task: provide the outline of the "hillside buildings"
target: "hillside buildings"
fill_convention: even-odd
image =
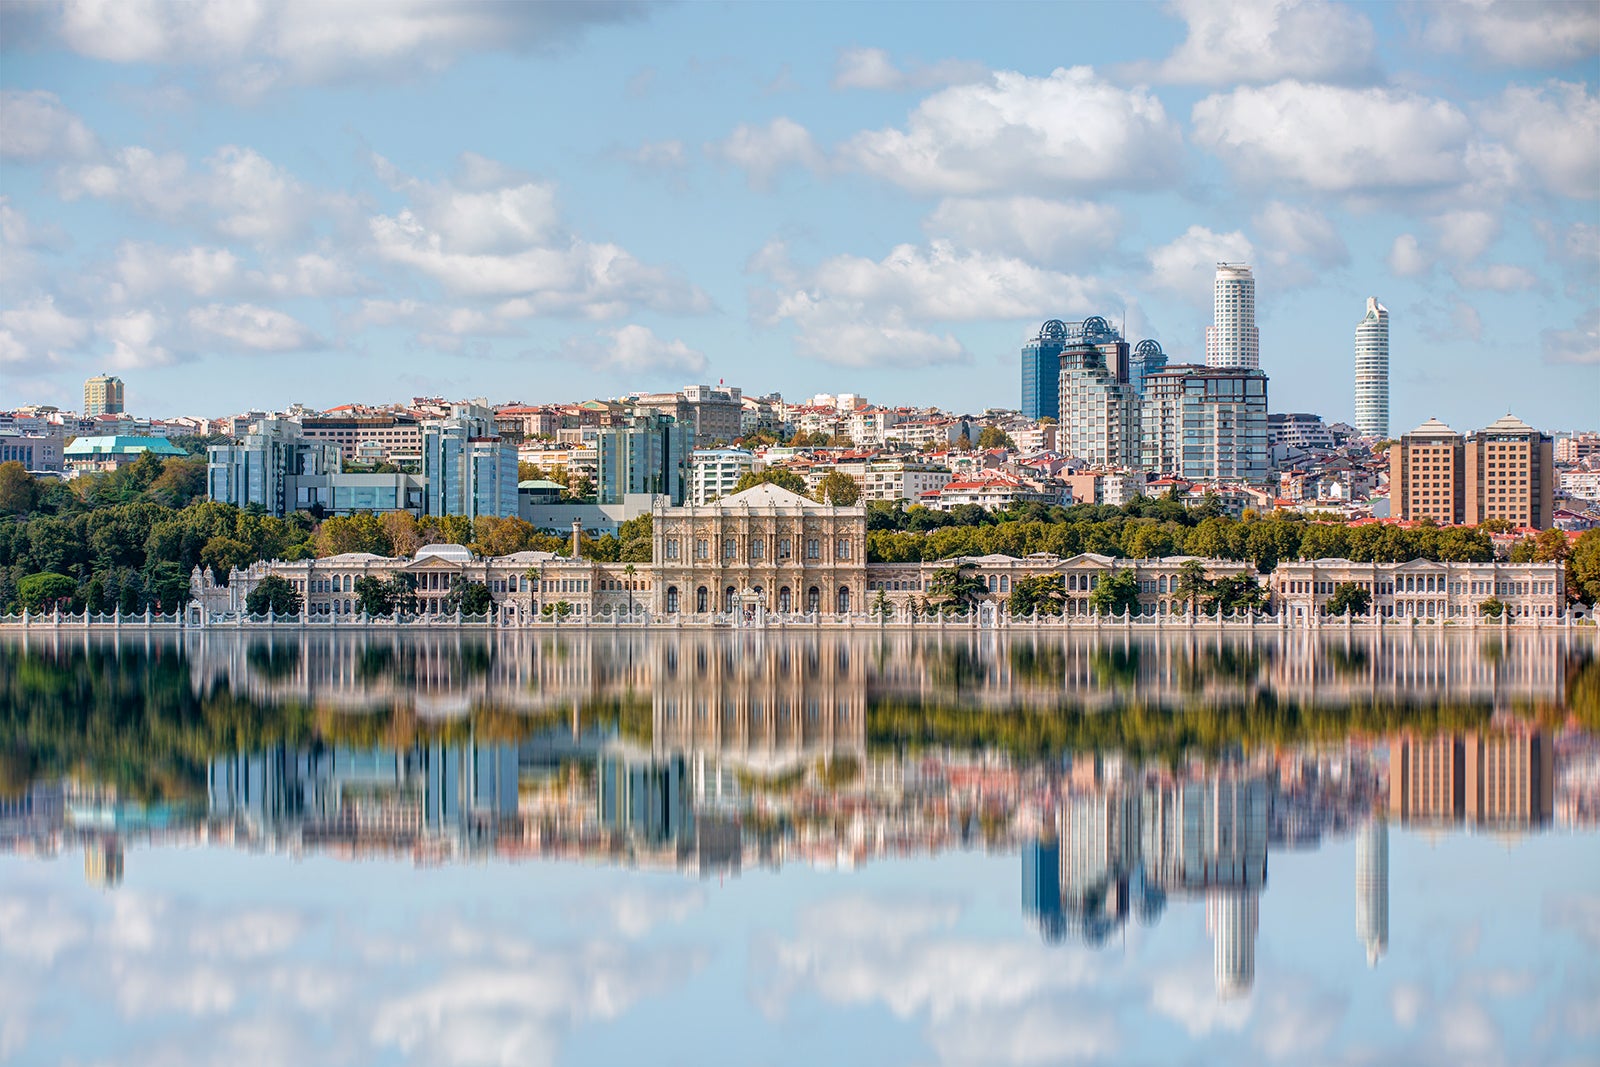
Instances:
[[[1140,397],[1130,378],[1130,347],[1100,319],[1094,318],[1081,323],[1080,341],[1063,345],[1060,356],[1058,448],[1067,455],[1100,466],[1135,468],[1140,464]]]
[[[1259,332],[1255,322],[1255,284],[1251,268],[1247,265],[1218,263],[1214,282],[1214,324],[1206,329],[1206,365],[1210,367],[1259,369]]]
[[[1269,473],[1267,377],[1258,370],[1177,365],[1148,376],[1142,408],[1142,467],[1159,476],[1171,476],[1193,481],[1265,484]]]
[[[1386,438],[1389,426],[1389,326],[1388,309],[1374,298],[1369,296],[1365,315],[1355,332],[1354,362],[1355,386],[1355,425],[1359,435],[1370,438]]]

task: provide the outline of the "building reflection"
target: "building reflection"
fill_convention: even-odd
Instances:
[[[846,868],[894,857],[975,848],[1019,857],[1022,917],[1048,943],[1105,947],[1130,924],[1157,925],[1171,908],[1204,908],[1218,998],[1247,996],[1254,986],[1259,912],[1273,854],[1349,840],[1354,852],[1352,912],[1359,949],[1373,966],[1388,953],[1390,828],[1507,834],[1595,823],[1600,807],[1600,746],[1564,717],[1574,653],[1559,634],[1510,634],[1488,646],[1472,635],[1339,635],[1320,641],[1298,634],[1005,638],[970,632],[929,635],[515,634],[496,640],[433,632],[362,639],[319,632],[269,644],[207,632],[181,642],[115,650],[133,670],[180,663],[187,691],[270,720],[317,723],[315,734],[208,756],[198,793],[169,800],[78,777],[41,778],[0,796],[0,850],[46,856],[82,849],[86,879],[109,889],[121,883],[128,850],[173,843],[432,864],[551,858],[670,870],[710,879],[790,864]],[[1054,743],[1004,732],[1011,724],[1077,722],[1086,730],[1121,715],[1138,746]],[[1312,725],[1325,710],[1339,724],[1376,705],[1401,726],[1369,732],[1343,727],[1319,741]],[[75,638],[59,637],[27,652],[74,671]],[[1135,729],[1151,720],[1175,725],[1172,748]],[[1286,721],[1310,737],[1277,741]],[[1235,733],[1205,737],[1202,720]]]

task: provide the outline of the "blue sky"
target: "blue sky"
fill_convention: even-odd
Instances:
[[[1400,431],[1435,415],[1465,431],[1511,410],[1547,430],[1600,424],[1600,4],[1354,4],[1176,2],[1171,4],[663,5],[96,3],[4,6],[0,19],[0,405],[77,402],[86,375],[119,372],[139,413],[219,415],[255,407],[397,401],[424,393],[543,402],[724,379],[754,392],[856,391],[876,400],[969,409],[1018,403],[1018,346],[1044,319],[1103,314],[1182,359],[1201,359],[1215,261],[1247,261],[1256,268],[1263,367],[1272,378],[1272,408],[1352,417],[1352,333],[1371,294],[1391,308],[1392,426]]]

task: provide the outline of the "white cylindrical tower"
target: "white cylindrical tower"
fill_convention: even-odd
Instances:
[[[1374,966],[1386,953],[1389,934],[1389,887],[1388,825],[1384,819],[1375,816],[1358,834],[1356,845],[1356,934],[1365,947],[1369,966]]]
[[[1374,297],[1369,297],[1365,316],[1355,331],[1355,427],[1362,437],[1387,438],[1389,429],[1389,322],[1387,308]]]
[[[1220,263],[1217,267],[1214,286],[1214,323],[1206,331],[1206,365],[1214,367],[1259,369],[1259,336],[1255,321],[1255,288],[1252,270],[1248,265]]]

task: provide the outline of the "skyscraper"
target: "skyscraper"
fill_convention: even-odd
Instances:
[[[1069,337],[1060,354],[1059,400],[1060,422],[1057,435],[1057,450],[1097,466],[1138,468],[1140,461],[1140,417],[1139,394],[1129,379],[1131,358],[1128,344],[1100,317],[1092,317],[1081,324],[1069,324]],[[1073,327],[1079,328],[1076,338],[1070,335]]]
[[[1068,334],[1068,326],[1060,320],[1049,320],[1043,324],[1037,336],[1022,347],[1021,358],[1021,410],[1023,417],[1032,420],[1047,417],[1059,420],[1059,379],[1061,364],[1060,356]]]
[[[1374,297],[1368,297],[1366,315],[1356,329],[1354,350],[1355,370],[1355,427],[1362,437],[1387,438],[1389,426],[1389,325],[1387,308]]]
[[[1218,263],[1214,286],[1214,324],[1206,330],[1206,365],[1214,367],[1259,369],[1259,336],[1255,321],[1255,284],[1249,265]]]
[[[1260,484],[1267,481],[1269,469],[1267,377],[1258,370],[1176,365],[1146,375],[1141,417],[1142,465],[1149,472],[1192,480]]]
[[[83,414],[87,419],[106,414],[118,414],[124,412],[124,383],[119,377],[102,374],[85,380],[83,392]]]
[[[1514,526],[1548,530],[1553,522],[1553,447],[1551,435],[1544,434],[1509,413],[1473,435],[1465,442],[1464,511],[1462,522],[1475,525],[1491,518],[1504,519]]]
[[[1359,832],[1356,844],[1356,924],[1357,936],[1365,947],[1369,966],[1374,966],[1386,952],[1389,933],[1389,887],[1388,822],[1381,816],[1374,816]]]

